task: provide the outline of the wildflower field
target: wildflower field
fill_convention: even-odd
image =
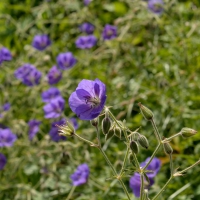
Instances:
[[[200,200],[200,134],[200,20],[200,0],[33,0],[1,0],[0,5],[0,183],[0,200],[141,200]]]

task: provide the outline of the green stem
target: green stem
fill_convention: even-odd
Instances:
[[[170,141],[174,138],[182,134],[182,132],[180,132],[168,138],[166,138],[163,140],[163,144],[165,142],[169,142]]]
[[[170,161],[170,166],[171,176],[173,176],[173,170],[174,172],[173,167],[173,165],[172,154],[169,155]]]
[[[130,147],[129,149],[128,145],[127,148],[126,152],[122,166],[120,173],[120,177],[121,176],[126,165],[127,160]]]
[[[84,138],[83,138],[77,134],[75,132],[74,134],[75,136],[84,141],[92,146],[97,146],[97,145]]]
[[[178,172],[178,173],[182,173],[181,174],[186,172],[188,170],[194,167],[199,164],[200,164],[200,160],[198,160],[198,161],[189,167],[183,170]]]
[[[141,183],[140,192],[140,200],[143,200],[143,198],[144,194],[143,196],[144,192],[143,193],[144,189],[144,176],[142,173],[140,176]]]
[[[99,147],[101,148],[101,143],[99,130],[97,125],[96,128],[98,142]]]
[[[162,139],[161,141],[161,137],[158,130],[156,125],[154,121],[154,119],[149,120],[151,121],[154,131],[156,137],[159,143],[161,143]]]
[[[75,190],[76,186],[73,186],[71,189],[71,190],[66,199],[66,200],[70,200]]]

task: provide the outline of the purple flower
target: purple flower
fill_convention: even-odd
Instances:
[[[32,86],[37,85],[41,82],[40,81],[42,75],[41,72],[36,69],[33,65],[29,64],[25,64],[19,68],[15,71],[15,77],[23,82],[23,84],[27,85],[28,86]]]
[[[56,98],[51,100],[48,104],[46,104],[43,108],[45,114],[45,118],[55,118],[60,117],[64,109],[65,104],[65,100],[60,96]]]
[[[76,89],[76,91],[71,94],[69,98],[69,105],[72,111],[77,114],[78,117],[83,120],[90,120],[95,118],[100,114],[103,109],[106,99],[106,88],[105,84],[100,81],[101,80],[96,79],[93,81],[85,79],[81,81]]]
[[[95,28],[93,24],[89,23],[82,23],[84,24],[80,25],[80,27],[79,27],[81,32],[84,32],[88,34],[93,34]]]
[[[78,186],[86,183],[89,177],[89,172],[90,174],[89,168],[87,164],[82,164],[80,165],[79,165],[77,169],[70,177],[72,181],[74,186]]]
[[[60,53],[57,57],[57,62],[60,69],[65,70],[72,68],[76,63],[77,62],[75,58],[71,52],[67,52],[65,53]]]
[[[40,127],[41,122],[36,120],[31,120],[28,122],[29,128],[29,132],[28,130],[29,136],[29,140],[32,140],[35,135],[36,135],[39,130],[39,125]]]
[[[87,6],[90,4],[91,0],[84,0],[84,5]]]
[[[16,135],[13,134],[9,128],[5,129],[0,129],[0,147],[11,147],[17,138]]]
[[[6,103],[2,106],[3,110],[4,111],[8,111],[10,108],[10,103]]]
[[[0,66],[2,64],[3,60],[3,56],[0,50]]]
[[[0,152],[0,169],[1,171],[4,167],[6,165],[7,161],[6,157],[2,154]]]
[[[75,43],[77,48],[83,49],[87,49],[91,48],[96,45],[97,41],[97,38],[96,37],[92,35],[87,35],[89,36],[82,36],[78,37],[78,38]]]
[[[148,182],[144,179],[145,180],[145,184],[144,184],[146,188],[150,188],[154,183],[154,179],[152,179],[156,176],[160,169],[161,163],[159,159],[157,158],[153,158],[153,159],[149,165],[149,166],[145,169],[150,170],[153,172],[148,172],[147,175],[149,179],[150,183],[149,185]],[[130,178],[129,185],[132,190],[132,191],[136,197],[139,197],[140,195],[140,185],[141,187],[140,174],[138,173],[134,173],[134,175]],[[144,167],[147,162],[148,162],[150,158],[147,158],[146,161],[141,163],[140,166],[143,167]]]
[[[55,125],[64,125],[66,121],[67,120],[63,119],[62,120],[55,122],[52,123],[50,132],[49,133],[50,136],[53,141],[57,142],[61,140],[66,140],[66,137],[64,136],[59,135],[59,130],[57,126]]]
[[[163,4],[164,4],[162,0],[149,0],[148,2],[148,6],[149,10],[156,14],[160,15],[163,11]]]
[[[2,58],[1,57],[2,61],[8,61],[12,60],[12,56],[11,53],[7,48],[3,47],[0,49],[0,53]]]
[[[102,36],[104,40],[109,40],[113,39],[117,37],[117,27],[115,26],[111,26],[113,25],[106,24],[102,33]]]
[[[52,87],[53,88],[50,88],[42,93],[41,95],[43,102],[49,103],[50,101],[58,97],[61,97],[61,95],[60,91],[56,88]]]
[[[75,130],[79,129],[78,128],[78,123],[76,119],[76,118],[73,117],[68,120],[72,123],[72,124]]]
[[[48,82],[50,85],[58,83],[62,77],[62,73],[61,72],[56,66],[53,66],[49,71],[47,75],[48,81]]]
[[[46,49],[50,44],[51,46],[51,42],[48,36],[46,35],[36,35],[33,40],[32,45],[35,49],[42,51]]]

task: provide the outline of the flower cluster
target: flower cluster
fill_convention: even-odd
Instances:
[[[147,174],[150,183],[148,185],[148,183],[145,179],[145,184],[144,184],[147,189],[154,184],[154,178],[160,170],[161,164],[160,160],[158,158],[154,158],[146,169],[152,172],[148,172]],[[132,190],[132,191],[136,197],[140,197],[140,189],[141,185],[140,174],[138,173],[134,173],[134,175],[130,178],[129,185]],[[147,159],[139,165],[142,167],[144,167],[149,160],[151,158],[147,158]]]
[[[80,165],[79,165],[77,169],[70,177],[72,181],[74,186],[78,186],[86,183],[89,177],[89,172],[90,174],[89,168],[87,164],[82,164]]]
[[[35,68],[36,67],[30,64],[24,64],[24,65],[18,68],[15,72],[15,77],[20,80],[22,81],[22,83],[28,86],[32,86],[37,85],[41,82],[40,81],[42,75],[40,71]]]
[[[12,60],[12,56],[11,53],[7,48],[3,47],[0,49],[0,66],[3,61],[8,61]]]

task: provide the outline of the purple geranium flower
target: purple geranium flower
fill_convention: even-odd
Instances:
[[[67,122],[65,121],[67,120],[63,119],[62,120],[55,122],[52,123],[50,132],[49,133],[50,136],[53,141],[57,142],[61,140],[66,140],[66,137],[64,136],[59,135],[59,128],[55,125],[63,125]]]
[[[58,83],[62,77],[62,72],[55,66],[53,66],[49,71],[47,75],[48,81],[48,82],[50,85]]]
[[[39,125],[40,127],[41,122],[36,120],[31,120],[28,122],[29,128],[29,132],[28,130],[29,136],[29,140],[32,140],[35,135],[36,135],[39,130]]]
[[[89,172],[90,174],[89,168],[87,164],[82,164],[80,165],[79,165],[77,169],[70,177],[72,181],[74,186],[78,186],[86,183],[89,177]]]
[[[96,45],[97,41],[97,38],[96,37],[92,35],[87,35],[89,36],[82,36],[78,37],[78,38],[75,43],[77,45],[75,46],[81,49],[87,49],[91,48]]]
[[[153,172],[148,172],[147,175],[149,179],[150,183],[149,185],[145,179],[145,187],[148,188],[154,184],[154,177],[156,176],[160,169],[161,163],[159,159],[157,158],[153,158],[153,159],[147,168],[147,170],[151,170]],[[132,190],[132,191],[136,197],[139,197],[140,195],[140,185],[141,187],[140,174],[138,173],[134,173],[134,175],[130,178],[129,185]],[[147,162],[148,162],[150,158],[147,158],[145,162],[142,162],[140,166],[143,167],[144,167]]]
[[[93,81],[85,79],[81,81],[76,89],[76,91],[71,94],[69,98],[69,105],[72,111],[77,114],[78,117],[83,120],[90,120],[95,118],[100,114],[103,109],[106,99],[106,88],[105,84],[100,81],[101,80],[96,79]]]
[[[90,4],[91,0],[84,0],[84,5],[87,6]]]
[[[45,114],[45,118],[55,118],[60,117],[64,109],[65,104],[65,100],[60,96],[56,98],[51,100],[48,104],[46,104],[43,108]]]
[[[113,39],[117,37],[117,27],[115,26],[111,26],[113,25],[106,24],[102,33],[102,36],[104,40],[109,40]]]
[[[53,88],[49,88],[46,92],[45,90],[41,95],[43,102],[49,103],[50,101],[58,97],[61,97],[61,95],[60,91],[56,88],[52,87]]]
[[[60,53],[57,57],[57,62],[60,69],[64,70],[72,68],[76,63],[77,62],[75,58],[71,52],[67,52],[65,53]]]
[[[13,134],[9,128],[5,129],[0,129],[0,147],[11,147],[17,138],[16,135]]]
[[[0,49],[0,53],[2,58],[1,57],[2,61],[8,61],[12,60],[12,56],[11,53],[7,48],[3,47]]]
[[[2,106],[3,110],[4,111],[8,111],[10,108],[10,103],[6,103]]]
[[[33,40],[32,45],[35,49],[42,51],[46,49],[50,44],[51,46],[51,42],[48,36],[46,35],[36,35]]]
[[[5,156],[4,155],[0,153],[0,170],[2,170],[6,164],[7,160]]]
[[[25,85],[30,86],[38,85],[40,82],[41,76],[42,76],[41,72],[36,69],[33,65],[29,64],[26,64],[22,66],[15,71],[15,77],[23,82]]]
[[[80,27],[79,27],[81,32],[84,32],[88,34],[93,34],[95,27],[93,24],[89,23],[82,23],[84,24],[80,25]]]
[[[162,0],[149,0],[148,2],[148,6],[149,10],[150,10],[154,13],[160,15],[163,11],[163,6],[164,4]]]

